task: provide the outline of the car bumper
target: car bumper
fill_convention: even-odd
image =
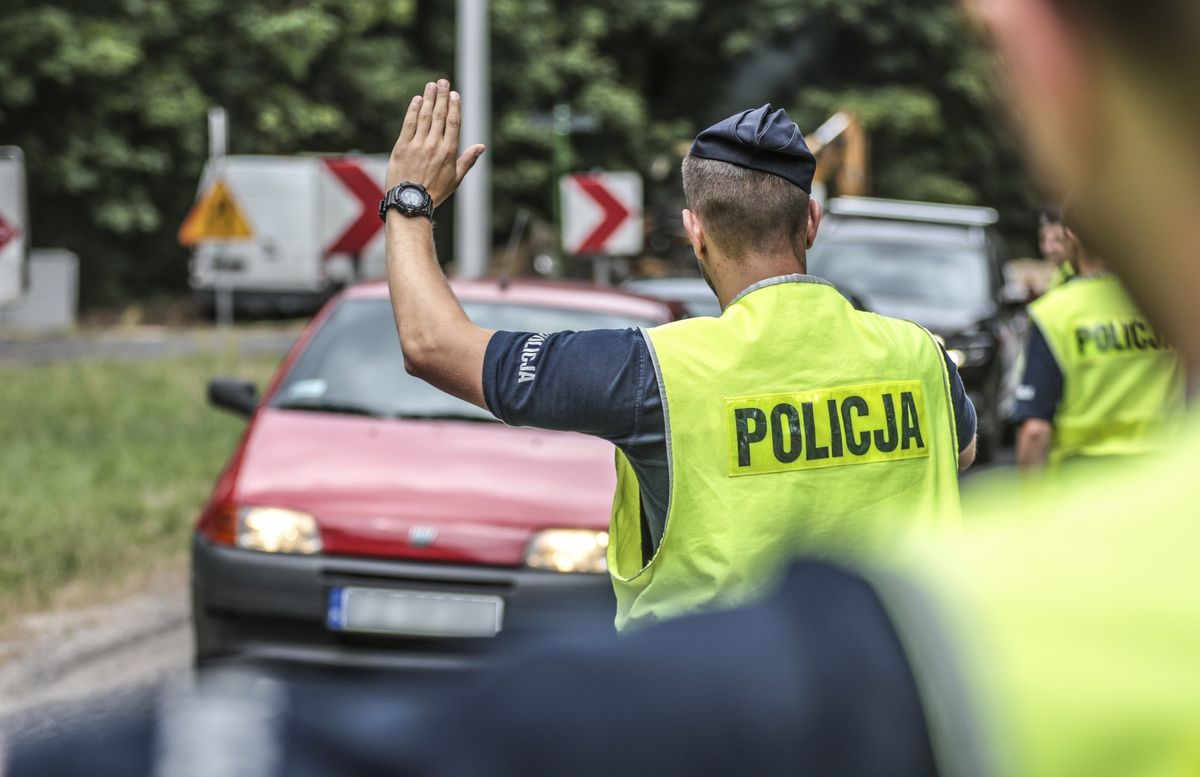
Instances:
[[[476,665],[482,658],[549,632],[611,631],[615,604],[607,575],[565,574],[533,570],[360,558],[277,555],[216,545],[198,533],[193,540],[192,594],[199,660],[224,656],[370,667],[459,668]],[[370,588],[495,595],[505,600],[502,631],[495,639],[422,638],[366,636],[331,630],[325,626],[330,590],[351,585]]]

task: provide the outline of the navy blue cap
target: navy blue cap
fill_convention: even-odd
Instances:
[[[761,107],[736,114],[702,131],[695,139],[690,151],[693,156],[719,161],[780,176],[810,193],[816,162],[800,130],[783,109],[776,109],[769,103]]]

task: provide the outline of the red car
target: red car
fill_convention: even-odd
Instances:
[[[480,409],[440,392],[406,373],[385,284],[355,286],[328,303],[301,335],[260,399],[251,383],[218,378],[208,386],[212,403],[250,416],[250,422],[198,522],[193,541],[193,613],[198,661],[227,655],[368,664],[457,665],[496,636],[572,627],[581,618],[596,619],[588,600],[603,599],[612,610],[605,564],[606,534],[615,479],[611,444],[577,434],[507,427]],[[567,284],[454,281],[452,287],[472,319],[486,328],[541,332],[657,325],[683,315],[680,306],[613,290]]]

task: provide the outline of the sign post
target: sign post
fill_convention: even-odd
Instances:
[[[488,0],[457,0],[456,64],[458,85],[465,107],[462,114],[461,137],[463,147],[479,143],[490,144],[491,107],[490,102],[490,30]],[[485,153],[462,183],[455,197],[455,252],[458,275],[468,278],[483,277],[487,273],[491,248],[491,153]]]
[[[562,211],[562,243],[564,254],[595,257],[594,278],[598,284],[611,284],[612,256],[634,256],[642,252],[644,235],[642,178],[635,172],[595,172],[563,175],[559,182]]]
[[[27,263],[29,248],[27,203],[24,158],[20,149],[14,146],[0,147],[0,306],[18,302],[26,291]]]
[[[253,237],[253,230],[223,178],[222,164],[227,146],[226,112],[219,105],[208,112],[210,157],[209,166],[213,181],[188,214],[178,233],[178,241],[186,247],[205,240],[245,240]],[[217,323],[224,328],[232,326],[234,318],[232,279],[227,276],[224,258],[217,254],[213,261],[215,308]]]

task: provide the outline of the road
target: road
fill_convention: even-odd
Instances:
[[[185,569],[180,568],[153,580],[146,591],[120,600],[96,606],[28,615],[6,628],[0,650],[0,734],[10,742],[46,737],[84,720],[100,724],[116,720],[114,713],[153,695],[165,680],[189,673],[192,654]]]
[[[178,329],[156,326],[118,327],[63,336],[28,338],[0,334],[0,361],[40,362],[85,359],[139,359],[180,358],[208,352],[217,352],[234,343],[242,355],[272,355],[285,353],[300,331],[300,323],[289,323],[277,326],[238,327],[228,332],[214,328]]]

